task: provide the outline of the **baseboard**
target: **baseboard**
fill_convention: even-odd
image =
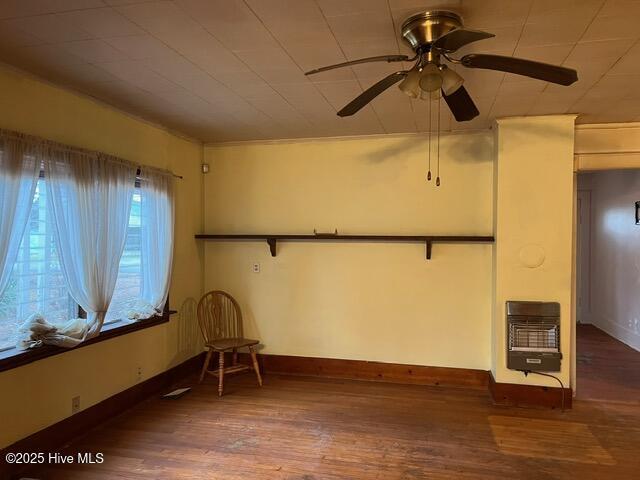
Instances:
[[[54,452],[62,448],[71,441],[114,416],[119,414],[151,396],[170,386],[179,380],[200,369],[204,358],[204,354],[198,354],[190,359],[168,370],[146,380],[108,398],[76,414],[66,418],[5,448],[0,451],[0,478],[12,478],[17,475],[27,466],[14,464],[7,464],[4,460],[7,452]]]
[[[637,351],[640,351],[640,335],[626,327],[610,320],[600,317],[590,324],[612,337]]]
[[[559,387],[551,387],[505,383],[497,383],[490,371],[489,373],[489,390],[494,404],[499,405],[526,407],[551,408],[561,408],[563,404],[563,390]],[[572,392],[571,388],[564,388],[564,409],[572,408]]]
[[[261,370],[267,373],[314,376],[406,384],[450,386],[486,389],[489,380],[488,372],[483,370],[399,364],[369,361],[323,358],[281,355],[263,354],[258,356]]]

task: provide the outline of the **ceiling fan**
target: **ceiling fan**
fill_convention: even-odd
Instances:
[[[578,78],[575,70],[559,66],[513,57],[485,54],[469,54],[457,59],[450,55],[467,44],[496,36],[491,33],[463,28],[462,18],[452,11],[439,10],[421,12],[406,19],[402,25],[401,32],[403,38],[415,52],[415,56],[410,58],[406,55],[386,55],[364,58],[324,67],[306,72],[306,76],[334,69],[370,62],[415,62],[414,66],[409,70],[392,73],[372,86],[348,104],[337,113],[341,117],[353,115],[384,91],[399,82],[399,89],[411,97],[426,99],[437,97],[440,92],[457,121],[469,121],[478,115],[479,111],[463,85],[464,79],[457,73],[446,65],[442,60],[465,67],[501,71],[529,77],[566,86],[575,82]]]

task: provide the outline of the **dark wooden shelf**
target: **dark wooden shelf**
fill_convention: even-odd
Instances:
[[[417,235],[354,235],[332,234],[274,234],[270,235],[266,234],[198,234],[194,237],[198,239],[216,241],[266,241],[269,246],[272,257],[276,257],[276,246],[278,241],[339,241],[368,242],[389,242],[422,243],[426,244],[426,258],[431,259],[432,243],[491,243],[495,241],[494,236],[439,236]]]

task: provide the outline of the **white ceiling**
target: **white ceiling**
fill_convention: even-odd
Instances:
[[[390,133],[425,131],[427,127],[426,103],[409,99],[394,86],[353,117],[340,119],[334,113],[374,82],[399,68],[402,64],[367,64],[305,77],[303,72],[317,67],[373,55],[411,53],[398,37],[399,26],[410,13],[442,6],[462,14],[468,27],[490,31],[497,37],[472,44],[459,54],[475,51],[517,56],[577,68],[580,80],[569,88],[503,73],[462,68],[468,90],[482,113],[471,122],[457,123],[442,103],[442,130],[486,129],[494,117],[578,112],[581,123],[640,121],[640,0],[191,0],[0,0],[0,59],[56,83],[90,95],[132,113],[207,142]]]

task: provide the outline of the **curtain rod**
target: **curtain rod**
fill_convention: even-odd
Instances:
[[[156,169],[155,167],[143,166],[138,166],[136,172],[136,176],[138,176],[138,178],[141,174],[141,167],[144,168],[149,168],[159,170],[161,170],[162,169]],[[169,170],[163,170],[164,171],[170,173],[173,177],[181,179],[185,178],[181,175],[179,175]]]
[[[109,154],[100,151],[87,149],[65,144],[41,137],[10,130],[0,128],[0,139],[5,138],[10,138],[35,146],[40,146],[73,153],[94,157],[98,155],[110,158],[112,160],[134,165],[137,163]],[[137,164],[137,174],[139,175],[141,166],[144,168],[152,168],[170,173],[175,178],[183,179],[183,176],[177,174],[169,170],[165,170],[155,167]]]

